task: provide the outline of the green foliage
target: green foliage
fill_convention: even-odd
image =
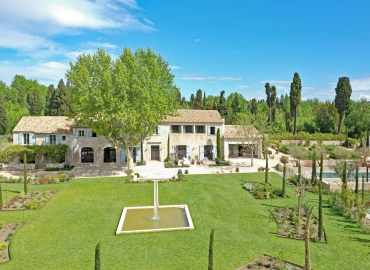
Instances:
[[[37,200],[28,200],[30,201],[26,201],[24,204],[24,206],[28,209],[38,209],[40,206],[41,202]]]
[[[210,235],[209,251],[208,260],[208,270],[213,270],[213,254],[214,238],[214,229],[212,229]]]
[[[145,166],[146,165],[146,161],[142,161],[140,162],[136,162],[136,166]]]
[[[30,115],[34,116],[38,116],[40,115],[42,110],[43,110],[44,105],[43,103],[43,99],[41,95],[37,89],[34,89],[34,90],[28,93],[27,96],[28,110],[29,108]]]
[[[96,246],[95,251],[95,267],[94,269],[96,270],[100,270],[101,268],[100,250],[101,248],[101,243],[100,240]]]
[[[222,155],[221,154],[221,139],[220,130],[218,127],[217,132],[217,158],[220,159]]]
[[[8,125],[8,115],[5,107],[4,98],[3,94],[0,91],[0,135],[4,135],[7,133]]]
[[[2,210],[3,204],[2,191],[1,182],[0,184],[0,211]],[[1,230],[1,225],[0,228]]]
[[[338,81],[337,85],[335,89],[336,94],[335,99],[335,107],[337,108],[339,116],[338,133],[338,134],[342,132],[341,131],[342,123],[345,111],[349,108],[350,99],[352,91],[349,78],[347,77],[340,77]]]
[[[297,130],[296,130],[297,110],[299,103],[300,105],[301,99],[301,91],[302,87],[300,77],[298,73],[296,73],[298,72],[294,73],[293,82],[291,83],[290,92],[290,111],[293,116],[294,123],[293,130],[293,134],[296,134]]]
[[[4,250],[9,246],[5,243],[0,243],[0,251],[3,250]]]

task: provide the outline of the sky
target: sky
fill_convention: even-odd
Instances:
[[[253,0],[204,1],[196,0],[89,0],[13,0],[0,2],[0,79],[9,85],[16,74],[23,75],[28,79],[33,79],[44,85],[57,84],[60,79],[64,79],[70,62],[74,62],[80,53],[95,53],[98,48],[104,49],[116,59],[126,46],[134,51],[138,48],[150,48],[167,60],[175,77],[174,82],[188,100],[199,88],[208,95],[219,95],[223,89],[227,95],[236,92],[241,94],[248,100],[266,98],[264,86],[266,82],[276,86],[278,96],[288,94],[295,71],[299,73],[302,83],[302,99],[334,100],[336,83],[340,77],[349,77],[353,89],[351,99],[370,98],[370,2],[366,0],[328,0],[293,1]]]

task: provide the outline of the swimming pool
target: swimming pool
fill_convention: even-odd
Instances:
[[[339,178],[338,175],[334,174],[336,173],[330,172],[323,172],[323,178]],[[363,179],[362,178],[363,175],[366,180],[366,173],[360,172],[359,175],[359,179]],[[351,178],[355,178],[355,177],[354,173],[353,176],[351,173]],[[317,173],[317,177],[321,176],[319,175],[321,174]]]

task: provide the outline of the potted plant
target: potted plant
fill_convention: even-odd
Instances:
[[[174,159],[174,164],[177,166],[179,163],[179,159],[177,158]]]
[[[235,172],[239,172],[239,167],[236,167]]]
[[[188,169],[185,169],[185,174],[189,174],[189,173]]]
[[[182,169],[178,169],[177,175],[178,174],[179,175],[183,174]]]
[[[220,158],[216,158],[215,161],[218,166],[220,163]]]
[[[201,162],[198,158],[197,163],[198,166],[199,164],[200,166]]]
[[[263,172],[265,168],[262,166],[258,168],[258,172]]]

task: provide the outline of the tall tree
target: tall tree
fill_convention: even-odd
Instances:
[[[220,93],[220,95],[218,109],[219,112],[222,117],[226,118],[227,114],[227,110],[228,110],[227,106],[227,102],[225,96],[225,92],[223,89]]]
[[[221,154],[221,139],[220,132],[220,128],[218,128],[217,131],[217,158],[219,158],[220,159],[222,155]]]
[[[307,215],[307,217],[305,229],[305,270],[311,270],[311,266],[310,249],[310,236],[311,218],[314,207],[313,205]]]
[[[301,101],[301,88],[302,90],[301,80],[299,75],[296,71],[296,73],[294,73],[293,82],[291,83],[290,94],[290,109],[291,113],[293,116],[294,125],[293,126],[293,134],[297,134],[297,124],[296,126],[297,120],[297,115],[298,107]]]
[[[322,186],[323,168],[324,167],[323,160],[323,154],[321,151],[320,162],[320,167],[319,186],[319,219],[318,230],[318,234],[319,242],[322,238],[323,232],[323,220],[322,201]]]
[[[55,100],[56,90],[53,84],[52,84],[48,86],[47,98],[46,99],[45,110],[44,114],[47,116],[52,116],[54,115],[55,105]]]
[[[94,269],[96,270],[100,270],[101,268],[100,250],[101,248],[101,243],[100,240],[96,246],[95,251],[95,267]]]
[[[266,95],[267,97],[266,102],[269,107],[269,114],[270,128],[272,131],[273,116],[273,112],[276,100],[276,88],[274,85],[272,86],[271,87],[269,83],[266,83],[265,86]]]
[[[339,116],[338,130],[338,134],[341,132],[344,115],[345,112],[349,107],[352,90],[350,83],[350,81],[348,77],[340,77],[338,81],[337,86],[335,89],[336,94],[335,99],[335,107],[337,108]]]
[[[149,48],[147,50],[139,49],[133,54],[130,49],[126,48],[116,61],[102,49],[93,54],[81,54],[75,63],[70,63],[70,68],[67,72],[66,76],[71,83],[71,98],[75,112],[75,121],[90,127],[99,134],[105,137],[114,145],[124,149],[127,157],[127,173],[133,173],[133,150],[140,142],[149,138],[155,127],[169,115],[174,115],[176,106],[176,88],[173,82],[174,75],[170,71],[169,64],[160,55],[155,53]]]
[[[200,89],[198,89],[196,93],[195,99],[194,102],[194,109],[203,109],[202,94],[202,90]]]
[[[32,90],[34,91],[28,93],[27,96],[28,110],[29,108],[30,115],[34,116],[38,116],[40,115],[42,110],[43,110],[43,100],[41,95],[37,89]]]
[[[258,106],[257,102],[255,98],[254,97],[251,101],[250,106],[250,112],[253,114],[257,114],[258,110]]]
[[[209,251],[208,262],[208,270],[213,270],[213,254],[214,238],[214,229],[212,229],[210,235]]]
[[[0,93],[0,135],[5,135],[7,132],[9,122],[8,121],[8,115],[5,106],[4,100],[3,93]]]

